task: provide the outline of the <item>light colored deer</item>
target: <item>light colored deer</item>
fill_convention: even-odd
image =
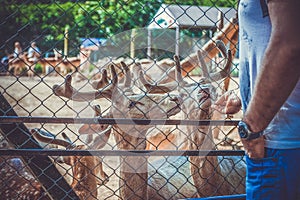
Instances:
[[[229,47],[232,53],[231,56],[234,57],[237,48],[235,47],[238,43],[238,21],[236,16],[230,20],[224,27],[220,26],[219,30],[212,39],[207,42],[201,49],[207,54],[204,59],[206,63],[207,62],[211,61],[217,56],[219,51],[216,47],[216,41],[222,41],[225,45],[229,44]],[[156,93],[160,91],[164,93],[165,87],[169,87],[173,90],[176,90],[177,86],[175,74],[176,74],[176,70],[171,66],[169,61],[165,62],[161,61],[156,63],[153,62],[143,66],[143,70],[145,73],[145,80],[155,83],[164,88],[155,88],[156,92],[152,86],[152,90],[147,89],[150,92]],[[195,68],[199,67],[199,63],[197,57],[197,53],[192,53],[184,59],[179,62],[182,68],[182,75],[186,76]],[[230,115],[226,115],[218,112],[214,112],[212,118],[212,119],[217,120],[224,119],[233,117]],[[231,77],[227,76],[223,81],[222,93],[228,91],[230,81]],[[213,127],[213,135],[215,139],[219,139],[219,133],[221,128],[217,127]],[[143,78],[137,73],[135,73],[135,79],[138,80]],[[139,71],[140,67],[135,65],[132,65],[136,72]]]
[[[238,157],[227,158],[212,156],[189,156],[190,166],[190,175],[193,177],[193,181],[199,197],[203,197],[215,195],[224,195],[229,194],[244,193],[244,186],[242,183],[245,176],[245,163]],[[212,84],[213,82],[226,77],[229,71],[232,57],[229,50],[227,55],[223,43],[217,41],[217,45],[221,51],[226,57],[227,61],[223,70],[217,73],[209,73],[204,59],[205,55],[199,50],[197,56],[203,71],[204,76],[198,83],[192,84],[187,84],[183,80],[179,58],[175,56],[177,76],[176,79],[179,85],[179,93],[182,98],[183,96],[182,111],[182,119],[199,120],[211,120],[212,111],[211,107],[216,97],[215,90]],[[177,137],[175,136],[170,137],[170,134],[167,135],[169,140],[165,141],[174,141],[172,145],[184,143],[183,149],[196,150],[214,150],[215,146],[212,135],[211,128],[208,126],[185,126],[179,128],[181,133],[185,133],[186,140],[182,141],[182,135]],[[228,175],[232,169],[236,170],[229,179]],[[160,86],[158,85],[150,84],[152,88]],[[157,143],[150,140],[149,143],[153,144]],[[157,149],[160,149],[165,146],[158,146]],[[227,164],[221,164],[228,159]],[[224,177],[228,177],[225,181]]]
[[[112,76],[111,84],[99,90],[90,92],[80,92],[71,86],[72,77],[67,75],[65,84],[61,86],[57,85],[53,86],[54,93],[59,96],[65,97],[77,101],[92,101],[96,99],[105,98],[111,100],[112,104],[110,111],[110,115],[116,119],[124,118],[131,119],[165,119],[180,112],[180,98],[178,95],[166,94],[146,94],[144,93],[134,94],[131,88],[131,73],[125,65],[125,71],[126,77],[124,84],[120,84],[114,66],[110,68]],[[147,187],[148,171],[147,158],[140,156],[120,156],[120,161],[121,165],[120,170],[120,178],[119,182],[120,188],[120,197],[123,199],[147,199]],[[153,125],[135,125],[117,124],[113,126],[113,134],[119,149],[124,150],[145,150],[146,146],[146,136],[147,130]],[[104,82],[109,82],[108,80]]]
[[[244,185],[242,184],[245,174],[245,168],[237,168],[238,172],[235,176],[227,180],[223,180],[233,168],[236,162],[232,158],[232,162],[227,162],[232,166],[221,167],[218,157],[214,156],[198,156],[200,157],[192,156],[190,158],[191,166],[191,172],[195,186],[197,189],[199,198],[214,195],[220,195],[244,193]],[[203,71],[204,77],[199,84],[193,85],[180,84],[183,83],[180,71],[180,66],[177,61],[177,80],[181,86],[179,92],[182,95],[188,95],[191,97],[184,101],[183,106],[184,118],[195,120],[210,120],[212,111],[211,106],[216,96],[214,93],[215,89],[212,85],[213,82],[226,77],[229,71],[231,63],[231,54],[229,50],[227,57],[228,59],[224,69],[220,74],[209,74],[204,60],[205,56],[201,51],[198,51],[198,58]],[[189,136],[188,148],[192,150],[213,150],[216,148],[213,140],[211,128],[208,126],[190,126],[185,128],[187,128],[187,132]],[[238,158],[243,165],[242,158]]]
[[[152,199],[157,200],[170,199],[174,199],[192,197],[196,197],[197,191],[194,186],[192,178],[190,174],[190,169],[188,163],[187,157],[170,157],[165,160],[151,161],[148,162],[148,170],[147,191],[144,191],[144,198],[136,197],[132,199]],[[90,140],[85,143],[93,143],[96,148],[102,147],[107,144],[110,133],[106,132],[105,135],[103,131],[107,129],[108,125],[104,124],[83,124],[77,132],[82,135],[90,136]],[[110,118],[113,116],[109,113],[104,115],[100,114],[101,110],[99,104],[94,108],[98,113],[97,117],[101,115],[101,118]],[[120,199],[127,199],[129,198],[123,197]],[[98,136],[93,139],[93,135]],[[136,185],[136,187],[140,187],[140,185]]]

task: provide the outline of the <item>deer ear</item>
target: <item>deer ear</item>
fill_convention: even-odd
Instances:
[[[90,125],[89,124],[85,124],[81,126],[78,131],[79,134],[87,134],[90,128]]]
[[[63,156],[62,158],[64,159],[62,159],[64,163],[70,166],[72,165],[71,160],[71,156]]]

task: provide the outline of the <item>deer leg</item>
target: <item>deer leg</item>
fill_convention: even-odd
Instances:
[[[120,171],[120,178],[119,182],[121,199],[132,200],[143,200],[148,199],[147,185],[148,175],[148,163],[146,157],[138,156],[121,156],[120,159],[121,166]],[[121,136],[120,135],[116,137],[116,141],[120,141],[122,143],[120,149],[127,150],[145,150],[146,146],[146,137],[140,138],[126,134]]]

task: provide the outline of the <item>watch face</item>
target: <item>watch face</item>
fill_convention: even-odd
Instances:
[[[248,133],[244,126],[241,125],[241,127],[240,125],[238,129],[240,137],[243,138],[247,138],[248,134]]]

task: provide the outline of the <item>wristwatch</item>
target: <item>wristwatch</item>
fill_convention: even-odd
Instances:
[[[243,121],[240,121],[238,124],[238,130],[240,137],[241,138],[247,140],[252,140],[258,138],[263,135],[263,131],[259,132],[252,132],[249,128],[247,124]]]

